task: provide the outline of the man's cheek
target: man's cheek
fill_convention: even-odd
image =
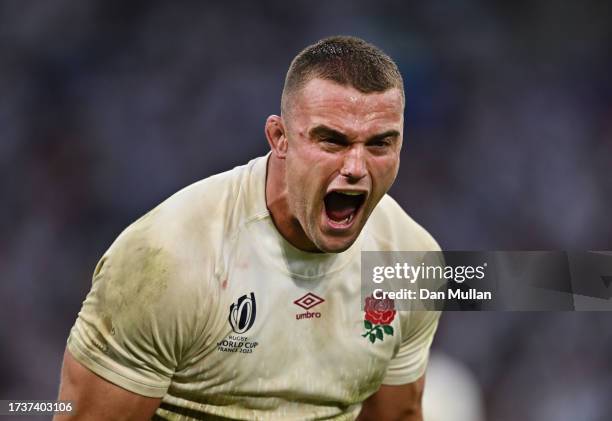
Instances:
[[[387,190],[393,183],[398,173],[399,167],[399,161],[398,161],[394,159],[389,162],[387,167],[387,171],[384,171],[383,175],[385,183],[387,186]]]
[[[376,173],[374,175],[375,182],[385,191],[389,189],[393,183],[396,177],[397,173],[396,169],[392,168],[387,168],[387,170],[383,170]]]

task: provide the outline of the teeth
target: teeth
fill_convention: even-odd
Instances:
[[[350,223],[353,219],[354,214],[353,213],[351,214],[346,218],[344,220],[340,221],[340,223],[345,224],[346,224]]]
[[[344,195],[352,196],[356,196],[364,194],[362,192],[352,191],[337,191],[337,193],[346,194]]]

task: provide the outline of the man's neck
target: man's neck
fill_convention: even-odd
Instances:
[[[286,160],[279,159],[272,154],[268,158],[266,177],[266,184],[265,193],[266,205],[271,215],[273,223],[280,234],[293,246],[301,250],[309,252],[320,252],[317,248],[308,238],[298,220],[292,214],[289,206],[286,179]]]

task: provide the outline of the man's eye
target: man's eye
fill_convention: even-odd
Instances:
[[[391,145],[391,141],[388,139],[379,139],[381,140],[377,140],[370,142],[369,146],[378,147],[376,148],[386,147]]]
[[[333,138],[325,138],[321,139],[321,143],[322,141],[323,143],[335,146],[341,146],[344,144],[341,140]]]

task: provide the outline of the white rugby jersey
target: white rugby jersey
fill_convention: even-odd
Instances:
[[[413,382],[424,374],[428,353],[439,317],[437,312],[398,312],[379,339],[369,340],[360,301],[360,250],[440,250],[434,239],[387,195],[381,200],[355,243],[346,252],[335,254],[308,253],[296,249],[277,232],[265,203],[266,156],[227,172],[211,177],[183,189],[127,228],[107,251],[95,269],[92,286],[68,339],[68,350],[82,364],[111,383],[144,396],[163,397],[156,419],[277,419],[281,420],[332,419],[353,419],[358,415],[362,401],[377,391],[381,384],[397,385]]]

